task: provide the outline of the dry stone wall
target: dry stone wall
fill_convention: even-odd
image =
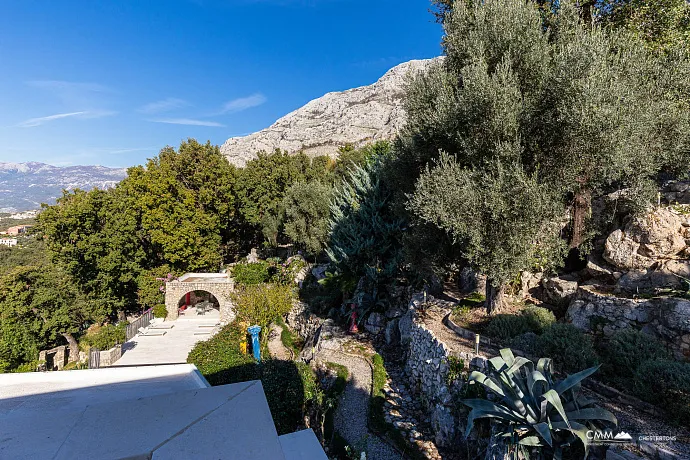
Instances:
[[[465,422],[464,418],[460,420],[454,410],[454,400],[461,388],[460,381],[451,381],[449,377],[451,357],[462,359],[468,365],[475,357],[463,352],[453,351],[442,341],[437,338],[432,330],[428,329],[420,319],[419,310],[424,301],[422,294],[415,294],[410,301],[407,312],[398,322],[402,344],[408,346],[408,352],[405,368],[405,373],[409,382],[409,386],[424,402],[436,440],[437,446],[450,447],[459,442],[460,431]]]
[[[664,297],[648,299],[632,299],[612,296],[595,292],[591,287],[584,286],[579,288],[577,293],[567,311],[567,317],[577,328],[611,335],[621,329],[633,328],[658,337],[669,345],[677,357],[681,359],[690,359],[690,301],[682,298]]]

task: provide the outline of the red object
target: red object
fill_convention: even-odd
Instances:
[[[191,303],[191,292],[187,292],[185,298],[185,303],[186,305],[190,305]]]
[[[349,331],[351,333],[358,333],[359,331],[356,323],[357,315],[356,311],[355,310],[355,304],[350,304],[352,312],[351,315],[351,325]]]

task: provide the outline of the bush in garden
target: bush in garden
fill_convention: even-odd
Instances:
[[[510,341],[510,345],[512,349],[519,350],[530,355],[534,355],[538,354],[538,335],[533,332],[528,332],[515,337]]]
[[[102,350],[107,350],[114,347],[115,345],[124,343],[126,339],[126,322],[121,322],[116,325],[109,324],[101,327],[95,332],[84,335],[81,340],[82,344]]]
[[[602,351],[603,371],[608,378],[618,385],[628,388],[632,387],[634,375],[642,363],[647,360],[663,360],[671,357],[664,345],[654,337],[633,329],[628,329],[615,332]]]
[[[153,314],[155,318],[166,318],[168,313],[165,304],[158,304],[153,307]]]
[[[240,349],[240,342],[247,339],[247,331],[236,321],[224,327],[218,334],[206,341],[197,343],[188,356],[187,362],[195,365],[211,385],[221,385],[254,380],[261,380],[268,403],[277,430],[280,435],[295,431],[302,421],[304,411],[312,404],[318,404],[322,395],[314,374],[308,364],[270,359],[257,363],[251,354],[243,354]]]
[[[667,412],[669,418],[672,422],[681,424],[690,427],[690,363],[671,360],[647,360],[640,364],[634,376],[634,392],[638,397],[662,408]]]
[[[519,335],[529,332],[533,332],[533,328],[532,321],[525,316],[510,314],[499,314],[492,319],[486,329],[486,334],[490,337],[505,341],[513,338]]]
[[[233,294],[233,300],[236,306],[237,315],[238,319],[252,325],[258,325],[262,327],[262,340],[266,340],[269,324],[278,318],[287,314],[292,307],[294,296],[293,288],[291,286],[276,284],[264,284],[260,285],[247,285],[239,287],[237,291]]]
[[[556,318],[552,311],[542,307],[532,306],[527,306],[521,311],[521,315],[527,318],[534,333],[541,333],[542,331],[556,322]]]
[[[543,356],[548,356],[552,358],[558,368],[566,372],[571,372],[597,364],[598,358],[595,352],[592,339],[571,324],[555,323],[544,330],[543,334],[539,338],[537,342],[537,349],[539,354]]]
[[[546,328],[556,321],[555,317],[552,312],[547,309],[541,307],[527,306],[518,314],[500,314],[495,316],[490,322],[486,330],[486,334],[497,339],[507,341],[521,335],[529,332],[540,333]]]
[[[271,277],[270,271],[269,270],[271,266],[268,262],[262,261],[252,263],[241,263],[232,267],[232,276],[235,282],[240,285],[255,285],[268,282]]]

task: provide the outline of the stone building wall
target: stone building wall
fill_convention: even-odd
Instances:
[[[578,290],[576,295],[567,310],[567,318],[577,327],[584,330],[603,333],[608,336],[622,329],[633,328],[655,336],[659,338],[670,346],[677,358],[690,360],[690,301],[682,298],[666,297],[647,299],[632,299],[612,296],[598,293],[586,286],[582,286]]]

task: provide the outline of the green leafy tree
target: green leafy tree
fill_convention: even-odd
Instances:
[[[310,182],[299,182],[291,186],[287,191],[283,201],[283,207],[285,211],[284,231],[287,237],[304,248],[310,253],[316,256],[323,250],[328,237],[328,220],[330,213],[329,205],[332,191],[332,187],[316,181]]]
[[[626,29],[642,40],[653,50],[663,52],[687,50],[690,39],[690,4],[685,0],[598,0],[597,5],[598,19],[604,24]]]
[[[504,166],[499,163],[492,169],[465,169],[452,157],[444,155],[435,167],[429,169],[420,177],[414,195],[410,198],[409,206],[422,220],[433,223],[453,236],[461,245],[465,259],[478,271],[487,275],[486,306],[489,314],[502,308],[504,287],[518,273],[541,263],[545,265],[557,260],[562,248],[557,225],[553,224],[561,208],[549,188],[538,183],[535,177],[526,175],[521,167],[514,165]]]
[[[455,2],[444,19],[446,59],[415,79],[409,87],[405,104],[409,118],[397,144],[390,177],[398,192],[397,201],[402,203],[413,189],[414,181],[442,151],[456,156],[457,171],[467,168],[487,178],[500,177],[528,178],[560,205],[563,216],[569,208],[572,218],[565,232],[573,248],[585,247],[593,234],[602,230],[591,217],[593,199],[625,189],[625,196],[640,210],[650,200],[655,181],[660,174],[675,174],[688,167],[690,120],[686,105],[688,89],[688,59],[677,56],[673,59],[650,52],[625,31],[606,31],[598,24],[584,23],[573,3],[564,1],[545,28],[543,14],[535,3],[506,0],[488,0],[484,2]],[[492,221],[507,217],[501,210],[503,199],[489,201],[499,207]],[[458,195],[453,189],[439,187],[439,203],[446,194]],[[555,258],[546,265],[558,263],[559,251],[544,251]],[[528,231],[522,236],[532,242],[535,233]],[[515,173],[498,174],[498,165]],[[442,217],[448,222],[459,220],[451,215]],[[546,211],[538,199],[537,212]],[[407,207],[414,216],[418,210]]]
[[[127,177],[115,189],[67,192],[55,206],[49,206],[40,214],[39,221],[52,260],[64,268],[86,294],[104,304],[111,313],[139,310],[139,300],[151,307],[146,284],[159,270],[176,273],[197,270],[217,270],[221,264],[225,248],[232,235],[235,209],[233,194],[235,171],[216,147],[188,140],[177,150],[167,147],[144,166],[129,168]]]
[[[0,361],[4,361],[6,367],[13,368],[24,362],[36,361],[39,347],[53,346],[65,340],[70,348],[70,361],[76,361],[80,353],[76,337],[87,322],[103,320],[107,312],[101,308],[100,304],[89,299],[80,292],[65,273],[55,266],[48,263],[36,266],[23,266],[15,269],[0,279],[0,320],[3,333],[0,339]]]

